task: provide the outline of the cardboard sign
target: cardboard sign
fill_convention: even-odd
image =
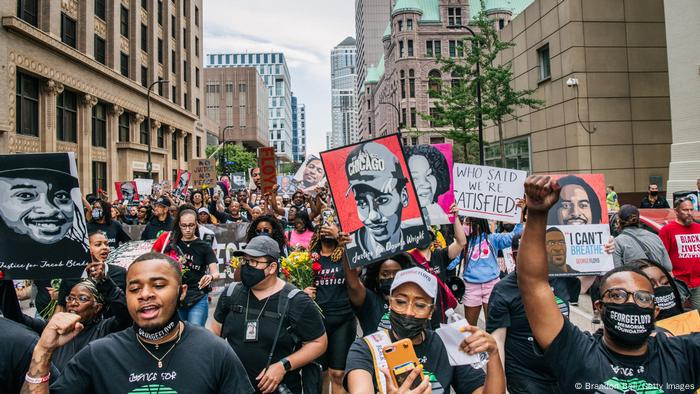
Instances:
[[[42,153],[38,154],[22,154],[0,155],[0,271],[6,279],[46,279],[79,277],[90,260],[87,228],[74,153]]]
[[[685,335],[700,332],[700,313],[697,309],[668,318],[657,321],[655,326],[663,328],[671,332],[675,336]]]
[[[517,205],[517,200],[524,197],[524,182],[527,176],[525,171],[467,164],[455,163],[453,168],[454,182],[454,192],[455,202],[462,216],[516,223],[520,222],[521,212]]]
[[[415,248],[428,237],[425,223],[399,138],[397,133],[320,153],[337,213],[341,229],[350,234],[351,243],[346,246],[346,251],[351,267],[358,267],[383,259],[400,252]]]
[[[200,189],[213,186],[217,182],[216,165],[215,159],[191,159],[189,162],[189,170],[191,174],[191,186],[195,189]]]
[[[450,213],[450,208],[454,201],[453,179],[452,168],[453,164],[452,157],[452,144],[437,144],[435,145],[420,145],[404,147],[404,151],[415,187],[423,215],[428,225],[437,225],[454,223],[454,215]]]
[[[190,173],[184,170],[178,169],[176,182],[172,192],[173,196],[183,200],[187,196],[188,192],[188,188],[190,180]]]
[[[324,186],[326,182],[325,171],[324,167],[320,158],[310,154],[306,158],[294,176],[294,180],[297,188],[300,189],[306,193],[312,193],[316,188]]]
[[[148,196],[152,195],[154,182],[152,179],[142,178],[138,178],[133,180],[136,184],[136,189],[139,195]]]
[[[258,165],[260,169],[262,194],[271,193],[277,180],[276,177],[276,170],[275,149],[272,147],[264,147],[262,148],[258,148]]]
[[[139,200],[139,195],[136,181],[124,181],[122,182],[115,182],[115,187],[117,198],[118,200],[123,201],[130,203],[137,203]]]
[[[549,175],[560,183],[561,188],[560,199],[549,211],[546,238],[546,244],[549,272],[550,276],[568,276],[599,275],[608,271],[614,267],[612,255],[605,252],[604,247],[610,237],[605,190],[606,186],[603,174],[573,174],[571,175]]]

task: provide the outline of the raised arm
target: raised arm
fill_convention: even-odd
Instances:
[[[454,237],[453,242],[449,245],[448,250],[448,256],[450,260],[454,260],[455,258],[459,256],[462,251],[467,244],[467,239],[460,219],[458,215],[459,211],[455,203],[450,208],[450,212],[455,216],[455,220],[453,226]]]
[[[528,221],[522,236],[517,260],[518,284],[529,323],[535,339],[541,348],[546,350],[562,329],[564,323],[564,319],[556,303],[555,298],[548,281],[548,270],[545,243],[545,235],[548,211],[557,201],[559,197],[560,187],[556,181],[552,181],[549,176],[529,176],[525,183],[525,191],[527,195]]]
[[[269,204],[274,214],[275,214],[279,215],[284,217],[285,213],[284,209],[278,206],[276,198],[270,198]],[[272,190],[273,197],[277,195],[277,192],[279,188],[279,185],[274,185]]]
[[[347,258],[347,254],[343,254],[343,267],[345,274],[345,281],[351,303],[354,307],[361,307],[364,303],[366,295],[366,289],[361,280],[360,279],[358,272],[350,267],[349,262]],[[338,243],[343,246],[350,242],[349,234],[340,232],[338,236]]]

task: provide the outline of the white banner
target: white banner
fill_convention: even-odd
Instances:
[[[141,178],[137,178],[133,180],[136,184],[138,194],[144,196],[149,196],[152,194],[153,180],[151,179]]]
[[[528,174],[523,171],[484,166],[455,163],[453,169],[455,203],[459,209],[461,215],[470,217],[487,219],[513,223],[518,223],[521,219],[521,210],[517,205],[517,200],[524,197],[524,182]]]

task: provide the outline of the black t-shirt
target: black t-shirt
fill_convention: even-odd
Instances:
[[[413,345],[416,355],[423,366],[423,373],[429,375],[433,393],[449,392],[447,387],[451,387],[457,394],[471,393],[484,385],[485,377],[483,370],[474,368],[468,365],[455,367],[450,366],[447,352],[440,337],[434,331],[427,331],[426,340],[418,345]],[[355,341],[349,350],[345,372],[344,385],[347,391],[347,376],[353,370],[359,369],[367,371],[372,375],[372,380],[376,391],[376,380],[374,368],[374,363],[370,349],[364,339],[360,338]]]
[[[253,389],[247,377],[243,372],[243,365],[231,348],[221,339],[216,337],[203,328],[185,323],[185,328],[180,341],[163,360],[163,368],[158,368],[156,359],[149,355],[136,338],[133,327],[90,343],[69,362],[62,374],[51,387],[51,393],[155,393],[252,393]],[[147,345],[151,352],[160,357],[171,348],[172,344],[165,344],[156,351],[153,346]]]
[[[222,335],[240,357],[250,381],[257,387],[256,377],[265,368],[279,324],[278,306],[280,299],[281,291],[263,300],[259,300],[247,289],[242,284],[238,284],[231,297],[221,294],[214,313],[214,319],[222,325]],[[290,327],[289,330],[283,330],[278,340],[272,361],[274,363],[296,351],[298,342],[306,342],[314,340],[320,337],[326,332],[318,308],[305,293],[299,292],[292,299],[288,300],[285,327]],[[296,370],[286,374],[283,383],[294,392],[300,391],[301,387],[300,373]],[[246,328],[246,321],[258,320],[257,327],[258,340],[254,342],[245,342]],[[246,303],[249,308],[246,314]],[[250,313],[254,309],[258,313]]]
[[[174,223],[174,219],[168,214],[163,222],[159,221],[157,216],[152,217],[146,225],[141,235],[141,240],[150,240],[158,238],[161,232],[166,231],[171,231]]]
[[[211,246],[208,242],[201,239],[196,239],[191,241],[178,240],[177,245],[177,251],[179,256],[184,256],[185,260],[182,266],[183,273],[182,276],[182,283],[187,285],[187,292],[183,304],[190,305],[199,300],[202,296],[208,292],[207,288],[199,289],[199,281],[206,273],[208,265],[218,262]]]
[[[319,262],[322,268],[316,275],[315,279],[316,295],[316,303],[321,307],[324,317],[333,316],[345,316],[352,315],[352,309],[345,281],[345,274],[342,261],[333,262],[329,256],[321,256]]]
[[[486,331],[490,333],[500,328],[507,328],[505,347],[505,358],[506,372],[508,379],[524,378],[544,383],[553,383],[557,381],[549,370],[540,352],[535,350],[533,335],[527,318],[517,282],[517,276],[514,272],[509,274],[496,284],[491,294],[489,301]],[[549,282],[554,292],[556,301],[565,317],[569,318],[569,296],[567,290],[565,278],[550,278]]]
[[[614,353],[604,345],[602,336],[583,332],[566,319],[562,329],[544,354],[544,358],[558,382],[562,392],[569,393],[577,392],[592,393],[684,393],[693,392],[700,387],[700,333],[674,337],[659,335],[648,338],[648,353],[643,356],[626,356]]]
[[[108,224],[102,224],[91,222],[87,224],[88,234],[99,230],[105,233],[107,237],[108,243],[110,248],[113,249],[119,246],[120,244],[131,241],[131,237],[124,231],[122,225],[116,221],[112,221]]]
[[[359,321],[362,332],[365,336],[375,332],[380,328],[389,328],[390,324],[388,320],[389,307],[385,299],[371,290],[367,288],[364,302],[360,308],[353,308]]]
[[[0,347],[2,350],[0,353],[0,388],[3,393],[19,393],[24,381],[25,375],[29,368],[34,347],[39,339],[37,335],[22,325],[2,317],[0,317]]]

